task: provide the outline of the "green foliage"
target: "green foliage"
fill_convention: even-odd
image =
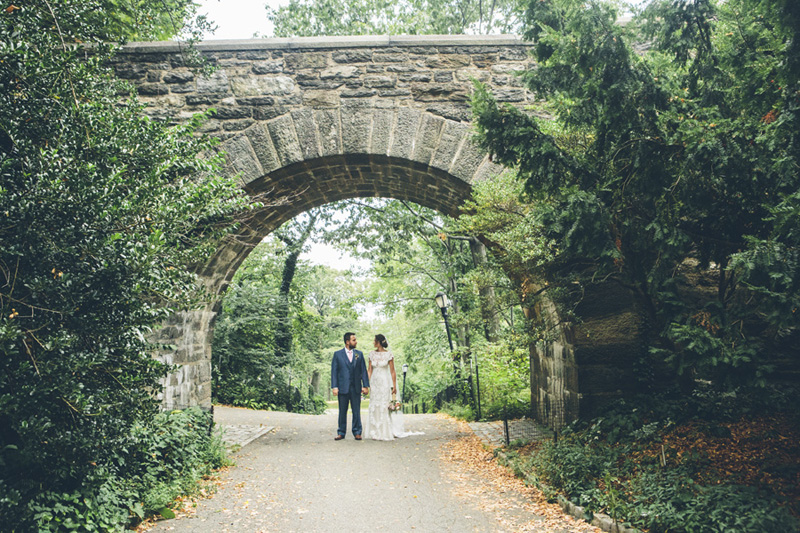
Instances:
[[[302,260],[295,263],[288,294],[281,296],[287,257],[292,256],[285,245],[274,238],[256,247],[239,268],[222,301],[222,309],[216,322],[212,353],[213,374],[212,395],[215,402],[252,408],[322,414],[326,407],[319,388],[334,345],[338,347],[344,329],[352,329],[354,319],[351,298],[352,282],[340,273],[321,266],[312,267]],[[277,349],[276,334],[288,331],[292,340],[292,348],[288,354]],[[285,312],[278,312],[278,301],[284,301],[289,305]],[[313,390],[315,375],[317,390]]]
[[[505,269],[516,278],[525,279],[537,276],[536,268],[553,260],[557,250],[556,241],[547,238],[547,222],[541,218],[547,208],[533,199],[525,197],[523,184],[513,172],[508,171],[493,179],[474,184],[472,199],[464,205],[465,214],[458,219],[459,226],[466,232],[484,237],[495,246],[496,255]],[[545,272],[538,271],[540,277]]]
[[[509,334],[499,341],[474,350],[479,362],[480,375],[483,401],[487,404],[495,403],[508,406],[512,409],[520,400],[521,395],[528,403],[530,399],[530,371],[528,346],[522,342],[520,337]]]
[[[169,367],[151,357],[156,348],[145,339],[170,313],[201,303],[193,266],[202,263],[248,205],[234,179],[220,177],[221,156],[214,156],[214,142],[196,135],[202,116],[182,126],[168,127],[143,117],[141,106],[105,67],[113,58],[99,39],[126,37],[103,15],[103,3],[91,2],[32,2],[0,12],[0,311],[0,499],[5,526],[22,529],[63,529],[79,523],[87,530],[117,530],[128,520],[125,480],[135,467],[127,458],[139,444],[138,427],[153,430],[158,404],[154,394]],[[96,43],[89,58],[73,43]],[[196,443],[185,442],[186,453],[193,453]]]
[[[225,452],[225,446],[218,431],[212,431],[213,421],[210,414],[195,407],[184,411],[163,412],[158,414],[151,425],[141,425],[134,428],[134,445],[125,457],[130,467],[130,472],[125,480],[127,488],[140,499],[144,515],[153,514],[170,505],[180,495],[193,493],[197,486],[197,481],[210,474],[213,470],[229,464]]]
[[[146,423],[133,426],[125,447],[113,451],[115,467],[108,470],[97,463],[83,479],[83,485],[67,491],[59,491],[57,485],[50,485],[48,489],[38,491],[28,499],[11,489],[2,500],[3,515],[12,530],[60,531],[78,529],[85,531],[122,531],[126,524],[138,521],[149,515],[165,512],[178,496],[195,493],[199,487],[198,482],[214,470],[228,464],[224,445],[218,432],[211,433],[211,415],[196,408],[187,410],[160,413]]]
[[[88,22],[94,27],[106,27],[108,35],[101,38],[118,40],[120,39],[136,41],[167,40],[174,37],[187,37],[197,40],[204,31],[211,29],[212,25],[204,16],[197,16],[198,5],[191,0],[162,0],[157,3],[144,2],[135,0],[100,0],[98,8]]]
[[[701,485],[696,481],[698,473],[706,470],[707,460],[699,453],[686,454],[679,459],[667,453],[669,465],[665,467],[641,452],[653,449],[653,445],[663,442],[664,434],[677,424],[700,420],[707,422],[705,431],[711,434],[724,422],[739,418],[746,412],[773,412],[783,393],[771,390],[764,399],[761,392],[721,393],[707,390],[686,398],[678,393],[642,396],[629,401],[619,400],[593,420],[575,422],[563,431],[559,440],[543,442],[529,457],[512,456],[510,466],[528,481],[538,485],[550,499],[562,495],[594,512],[603,511],[621,521],[659,533],[674,531],[794,531],[800,524],[775,497],[753,487],[739,486],[722,479],[716,484]]]
[[[655,533],[665,533],[675,530],[676,525],[687,531],[712,531],[716,532],[733,531],[749,532],[772,531],[794,531],[798,526],[797,521],[783,508],[776,506],[774,500],[751,487],[733,485],[699,486],[681,472],[664,472],[643,475],[635,479],[631,486],[635,495],[629,511],[639,518],[633,522]]]
[[[512,33],[518,27],[525,3],[518,0],[502,0],[485,7],[479,0],[460,0],[453,2],[438,0],[405,0],[398,2],[386,0],[326,0],[322,1],[292,0],[288,4],[277,9],[267,6],[268,17],[274,24],[275,37],[364,35],[499,33]]]
[[[460,403],[446,403],[442,406],[441,411],[461,420],[469,422],[475,420],[475,413],[470,405],[463,405]]]
[[[744,383],[764,384],[780,354],[782,340],[798,328],[797,214],[798,158],[797,116],[800,111],[800,68],[791,55],[798,26],[796,3],[750,0],[652,1],[632,24],[618,25],[615,3],[572,0],[531,1],[526,14],[525,36],[533,41],[537,67],[522,76],[528,87],[546,101],[532,110],[498,104],[484,86],[478,85],[472,102],[480,140],[497,162],[515,170],[525,187],[525,208],[531,216],[527,241],[539,245],[520,259],[511,247],[507,257],[529,269],[540,285],[578,288],[572,295],[551,296],[567,314],[584,285],[612,278],[633,289],[650,326],[652,353],[670,362],[679,373],[713,379],[719,386],[732,387]],[[477,216],[487,218],[486,230],[501,237],[506,228],[526,227],[516,220],[501,220],[492,227],[492,207],[477,199]],[[686,287],[703,276],[713,288],[704,292]]]

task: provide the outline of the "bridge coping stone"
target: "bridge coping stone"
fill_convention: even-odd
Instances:
[[[201,51],[291,50],[300,49],[360,48],[434,46],[532,46],[517,35],[486,35],[478,36],[464,35],[358,36],[304,37],[234,40],[208,40],[195,44],[196,48]],[[180,52],[187,49],[188,44],[176,41],[160,41],[158,42],[131,42],[122,46],[122,53],[136,54],[165,52],[169,53]]]

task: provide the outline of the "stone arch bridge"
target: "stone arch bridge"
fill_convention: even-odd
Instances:
[[[471,184],[501,171],[471,140],[469,97],[473,78],[488,83],[499,101],[523,105],[534,99],[513,73],[533,66],[526,44],[514,36],[363,37],[275,39],[204,42],[197,48],[217,70],[209,77],[198,76],[185,66],[185,53],[176,42],[133,43],[124,47],[115,65],[117,75],[134,83],[150,117],[179,122],[212,107],[217,111],[203,130],[222,139],[230,173],[238,175],[245,190],[282,204],[264,209],[241,236],[223,245],[202,272],[205,282],[218,295],[255,244],[283,223],[305,211],[330,202],[355,197],[387,197],[415,202],[455,216],[461,204],[470,194]],[[531,351],[532,399],[541,416],[571,418],[598,399],[618,394],[632,382],[630,359],[634,356],[639,323],[616,296],[617,306],[588,306],[580,328],[562,328],[557,340]],[[177,348],[162,355],[166,361],[181,367],[167,379],[163,400],[166,408],[211,407],[211,340],[214,308],[177,314],[159,333],[162,341]]]

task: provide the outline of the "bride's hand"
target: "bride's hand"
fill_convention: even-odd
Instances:
[[[393,386],[392,389],[392,394],[396,394],[397,393],[397,389],[396,386]]]

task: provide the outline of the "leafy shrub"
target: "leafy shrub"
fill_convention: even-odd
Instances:
[[[751,487],[732,485],[721,485],[705,487],[696,484],[683,472],[662,472],[653,474],[646,474],[636,478],[632,484],[634,500],[628,517],[635,525],[648,528],[652,533],[665,533],[679,529],[687,531],[720,532],[736,531],[741,533],[771,531],[796,531],[800,525],[785,508],[776,506],[774,500]]]
[[[105,466],[96,466],[82,481],[80,487],[70,488],[56,477],[48,490],[41,491],[27,483],[1,486],[4,495],[0,500],[0,511],[12,530],[60,531],[79,528],[83,531],[119,531],[131,522],[159,512],[168,507],[178,496],[194,492],[200,479],[228,463],[220,434],[210,431],[211,415],[197,408],[187,410],[160,413],[151,420],[134,425],[125,446],[111,451],[110,458]]]
[[[533,454],[530,466],[535,472],[538,481],[564,493],[570,498],[591,509],[599,508],[596,491],[596,480],[602,477],[614,464],[618,456],[615,450],[603,446],[591,445],[574,438],[564,439],[558,442],[547,441]]]
[[[136,18],[119,12],[115,3],[88,0],[81,2],[32,2],[2,12],[0,19],[0,174],[0,358],[0,513],[3,529],[65,530],[79,524],[83,530],[114,530],[122,527],[144,493],[130,488],[140,467],[132,458],[148,448],[140,433],[154,431],[158,402],[154,396],[170,367],[152,358],[157,348],[147,341],[148,334],[170,314],[202,304],[196,273],[250,202],[232,176],[222,177],[223,155],[216,152],[217,141],[197,135],[202,116],[174,126],[149,119],[125,82],[116,81],[108,67],[114,57],[107,43],[126,38],[115,30],[114,15],[129,21],[137,35],[144,37],[153,9],[137,6]],[[174,448],[188,454],[198,446],[184,434]],[[92,54],[63,42],[92,44]],[[159,478],[170,479],[190,472],[171,470]],[[165,18],[167,5],[158,7]]]
[[[458,403],[448,403],[442,406],[441,412],[442,411],[458,419],[466,421],[475,421],[475,416],[471,406],[467,405],[462,405]]]
[[[178,495],[192,493],[198,480],[228,463],[220,434],[213,432],[211,415],[198,408],[157,414],[152,425],[136,427],[134,438],[136,445],[134,454],[125,461],[137,468],[126,479],[135,493],[141,498],[144,514],[151,514],[169,505]]]
[[[287,410],[292,401],[292,389],[288,383],[288,368],[280,368],[265,364],[253,366],[250,371],[230,372],[223,368],[217,367],[213,380],[213,402],[256,409],[275,410]]]
[[[494,402],[482,405],[482,418],[488,420],[502,420],[505,416],[509,419],[516,419],[529,416],[531,412],[530,395],[525,399],[515,399],[509,403],[498,402]]]
[[[734,395],[706,391],[680,400],[670,393],[615,402],[594,420],[575,422],[562,432],[561,441],[546,441],[528,457],[513,458],[511,467],[518,475],[538,485],[550,499],[562,494],[592,511],[602,511],[656,533],[679,531],[715,532],[796,531],[800,525],[787,509],[780,507],[775,497],[750,487],[735,485],[701,485],[696,482],[699,473],[709,474],[709,458],[697,451],[682,454],[679,464],[671,463],[666,470],[653,458],[631,452],[649,449],[672,427],[676,420],[721,438],[731,434],[725,424],[735,413],[724,404],[733,401],[740,412],[759,413],[764,407],[762,400],[744,390]],[[784,396],[778,391],[761,391],[777,398]]]

